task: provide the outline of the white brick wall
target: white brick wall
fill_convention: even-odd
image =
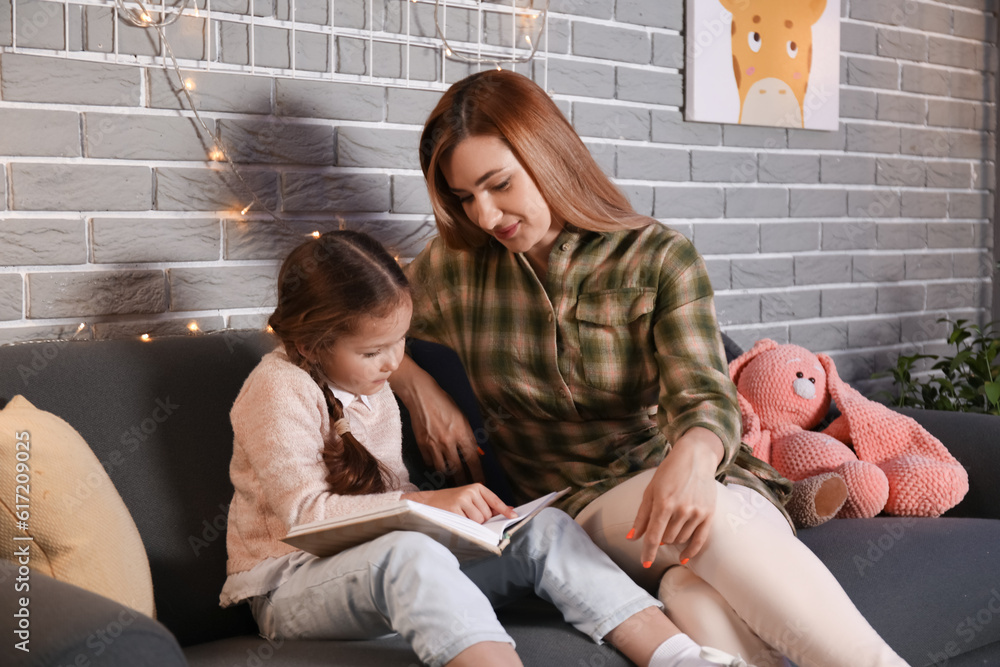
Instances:
[[[203,330],[260,326],[273,303],[273,277],[280,257],[306,234],[344,224],[373,232],[405,257],[414,255],[434,230],[415,155],[419,127],[444,87],[473,69],[442,58],[434,35],[433,4],[424,0],[294,0],[265,2],[241,0],[198,0],[199,14],[185,17],[167,31],[205,121],[220,133],[257,196],[288,222],[280,227],[264,211],[236,214],[250,200],[225,166],[207,159],[212,140],[196,124],[175,81],[157,58],[163,48],[155,34],[117,22],[108,0],[0,0],[0,343],[37,338],[67,338],[85,321],[83,336],[112,337],[184,332],[192,320]],[[606,171],[614,176],[639,210],[674,225],[693,240],[708,262],[724,329],[744,346],[763,336],[833,353],[844,376],[858,381],[900,354],[939,345],[945,331],[937,316],[990,320],[996,146],[997,0],[920,0],[842,1],[841,129],[830,133],[683,122],[683,0],[552,0],[546,40],[534,64],[517,66],[548,88]],[[448,40],[477,37],[475,2],[449,9]],[[484,22],[484,43],[502,45],[510,30],[510,17],[490,16]]]

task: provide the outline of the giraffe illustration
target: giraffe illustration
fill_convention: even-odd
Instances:
[[[722,6],[732,14],[731,32],[733,69],[740,99],[739,123],[803,128],[804,120],[803,105],[812,63],[813,47],[812,27],[826,9],[827,0],[720,0]]]

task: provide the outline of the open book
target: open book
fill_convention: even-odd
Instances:
[[[567,492],[568,488],[547,495],[515,508],[517,518],[509,519],[502,515],[496,516],[482,524],[451,512],[413,501],[404,500],[381,509],[321,520],[295,526],[283,540],[287,544],[319,556],[329,556],[396,530],[414,531],[426,534],[450,549],[461,560],[468,560],[502,552],[509,542],[511,535],[542,509],[550,505]]]

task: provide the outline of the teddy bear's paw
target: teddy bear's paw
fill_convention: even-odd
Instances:
[[[848,487],[843,478],[837,473],[829,472],[795,482],[792,493],[785,507],[797,527],[802,528],[815,527],[833,518],[842,507],[848,496]]]
[[[919,455],[901,455],[879,464],[889,480],[890,492],[885,509],[888,513],[899,516],[937,517],[960,502],[968,490],[968,474],[961,465],[944,462]]]
[[[836,471],[844,478],[848,488],[848,497],[841,509],[837,514],[837,518],[870,518],[876,516],[885,506],[889,496],[889,483],[885,473],[878,467],[872,464],[860,461],[848,461],[837,467]]]

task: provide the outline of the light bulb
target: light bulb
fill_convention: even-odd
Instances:
[[[152,22],[152,18],[151,17],[148,13],[144,12],[140,15],[140,18],[143,23],[147,23],[147,24]]]
[[[252,206],[252,202],[245,207],[241,210],[240,214],[244,216],[246,215]]]
[[[195,89],[196,85],[193,79],[189,78],[184,80],[184,88],[190,91]]]
[[[148,342],[152,340],[152,338],[149,333],[145,333],[140,336],[140,339],[144,342]]]
[[[310,236],[317,239],[320,238],[321,234],[319,231],[314,231],[309,234],[309,236]]]
[[[196,333],[200,330],[199,326],[196,321],[191,321],[187,326],[187,327],[192,333]]]
[[[209,154],[209,159],[213,161],[222,161],[225,157],[224,153],[218,147],[214,147]]]

